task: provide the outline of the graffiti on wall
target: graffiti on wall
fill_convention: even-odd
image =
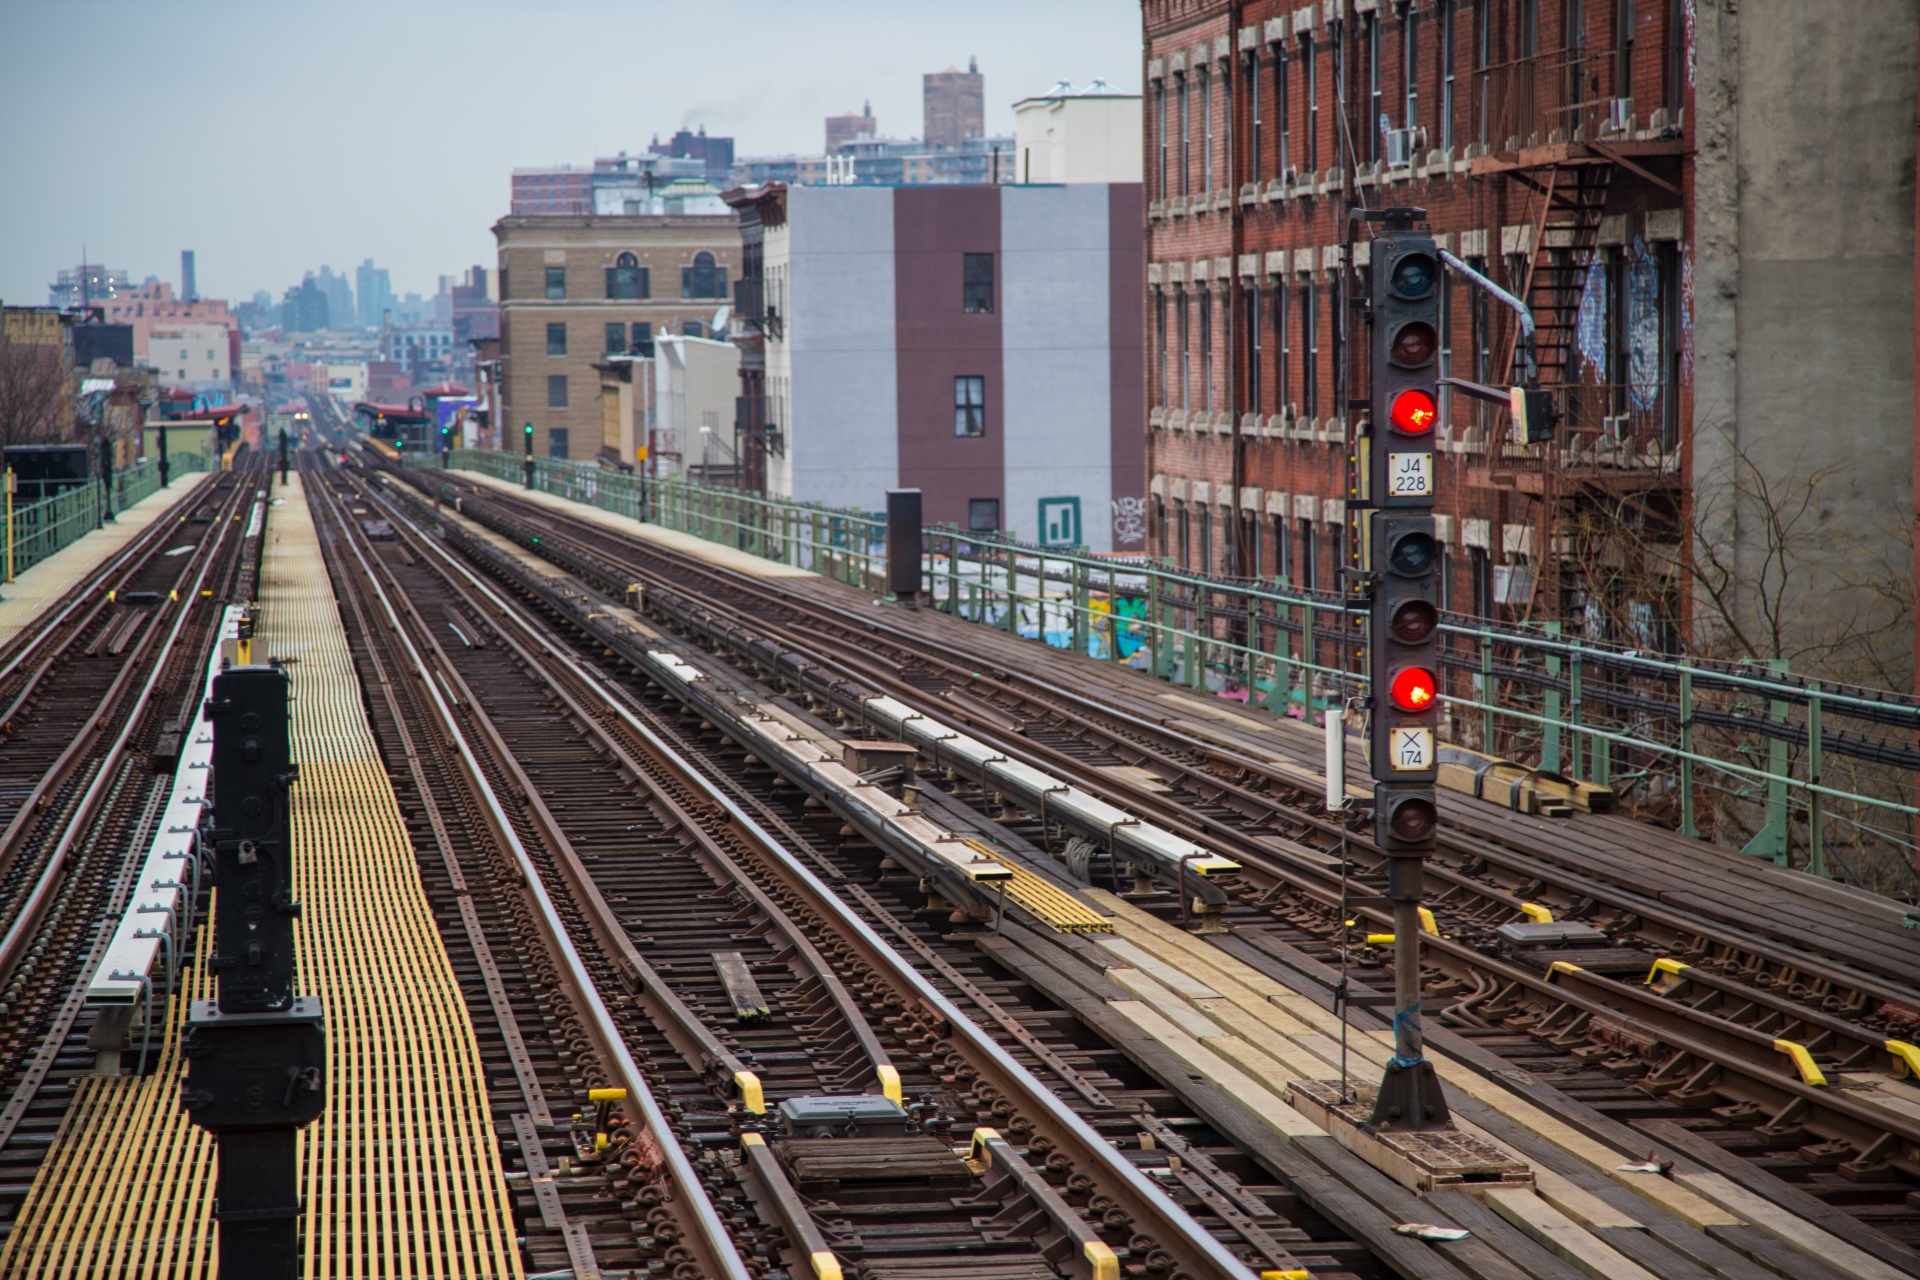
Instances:
[[[1146,500],[1142,497],[1121,497],[1112,500],[1113,540],[1116,549],[1144,546],[1146,537]]]
[[[1661,331],[1659,269],[1654,254],[1642,238],[1636,234],[1630,246],[1627,265],[1628,380],[1630,401],[1634,410],[1649,411],[1654,407],[1661,390]]]

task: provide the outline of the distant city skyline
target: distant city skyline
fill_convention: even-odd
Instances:
[[[376,5],[364,0],[326,0],[303,11],[297,27],[263,28],[250,5],[210,0],[157,7],[126,0],[13,0],[0,53],[0,103],[15,126],[0,132],[0,185],[17,194],[0,207],[0,300],[42,304],[57,270],[86,260],[179,284],[180,251],[195,250],[198,293],[240,302],[262,288],[277,297],[324,263],[347,275],[369,257],[390,271],[393,295],[434,295],[440,277],[495,259],[490,224],[508,211],[511,170],[636,151],[684,126],[734,136],[739,156],[819,152],[824,118],[871,105],[882,136],[913,137],[922,131],[922,75],[979,60],[988,133],[1011,133],[1011,104],[1066,78],[1080,84],[1099,75],[1127,92],[1140,88],[1139,6],[1120,0],[1060,0],[1044,7],[984,0],[961,9],[860,0],[777,7],[722,0],[691,6],[562,0],[533,12],[502,0]],[[83,28],[88,63],[127,69],[72,94],[70,53]],[[218,106],[168,120],[186,76]],[[632,50],[629,71],[579,60],[587,48]],[[406,84],[406,110],[396,118],[391,87]],[[306,68],[299,93],[284,78],[294,64]],[[447,85],[439,112],[423,85]]]

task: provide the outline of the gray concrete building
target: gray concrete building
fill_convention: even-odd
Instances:
[[[1692,491],[1701,613],[1747,630],[1751,647],[1778,647],[1798,655],[1796,667],[1898,688],[1912,688],[1916,98],[1920,80],[1920,12],[1910,0],[1851,0],[1840,6],[1798,0],[1698,0],[1693,38],[1691,227]],[[1724,581],[1727,599],[1705,598]]]
[[[769,493],[877,512],[892,486],[920,487],[926,520],[986,531],[1000,529],[1041,544],[1136,552],[1144,550],[1140,186],[1094,183],[1074,186],[926,187],[757,187],[728,193],[749,236],[743,297],[743,399],[756,404],[767,455],[764,484]]]

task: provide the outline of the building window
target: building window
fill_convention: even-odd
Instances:
[[[605,353],[611,355],[626,354],[627,349],[626,338],[626,326],[624,322],[613,322],[605,324]]]
[[[716,265],[716,260],[710,252],[702,251],[695,255],[692,265],[682,269],[683,282],[683,298],[704,299],[724,297],[726,290],[726,269]]]
[[[1313,520],[1309,517],[1298,520],[1297,566],[1296,571],[1300,587],[1309,591],[1317,589],[1317,551],[1315,526]]]
[[[651,358],[654,354],[654,349],[651,322],[634,322],[631,326],[631,336],[629,350],[631,354]]]
[[[1248,100],[1250,112],[1248,178],[1254,184],[1261,183],[1262,103],[1262,96],[1260,90],[1260,56],[1257,48],[1249,52],[1247,60]]]
[[[968,501],[968,528],[971,533],[989,534],[997,532],[1000,528],[1000,500],[996,498],[975,498]]]
[[[1288,61],[1283,46],[1275,46],[1273,65],[1275,96],[1275,113],[1278,129],[1277,173],[1284,178],[1291,163],[1290,146],[1290,118],[1288,92]]]
[[[641,300],[650,296],[647,269],[639,265],[634,254],[626,252],[619,255],[615,265],[606,269],[606,297],[613,300]]]
[[[1437,14],[1439,25],[1439,48],[1441,84],[1440,121],[1440,146],[1446,152],[1454,147],[1455,82],[1454,43],[1453,38],[1456,0],[1439,0]]]
[[[1190,342],[1191,315],[1188,296],[1183,290],[1177,297],[1179,330],[1180,382],[1180,407],[1184,410],[1191,409],[1191,391]]]
[[[548,430],[549,457],[559,459],[567,459],[569,455],[569,429],[562,427],[553,427]]]
[[[1614,97],[1632,97],[1633,38],[1635,11],[1634,0],[1617,0],[1615,16],[1615,66]]]
[[[545,295],[548,300],[563,300],[566,296],[566,273],[564,267],[545,267]]]
[[[1310,278],[1303,282],[1301,289],[1301,327],[1300,344],[1302,352],[1301,389],[1302,414],[1309,418],[1317,417],[1317,365],[1318,343],[1317,316],[1317,284]]]
[[[1155,320],[1157,349],[1157,389],[1159,394],[1158,403],[1163,406],[1169,402],[1167,301],[1164,291],[1156,289],[1154,293]]]
[[[1310,35],[1302,38],[1300,57],[1306,74],[1305,112],[1307,161],[1309,173],[1318,174],[1318,123],[1319,113],[1318,90],[1318,73],[1314,41]]]
[[[1262,391],[1263,330],[1260,285],[1256,282],[1249,282],[1244,291],[1248,352],[1247,365],[1247,410],[1258,413],[1263,412]]]
[[[1191,160],[1190,99],[1187,76],[1182,75],[1179,81],[1178,92],[1178,103],[1180,119],[1180,156],[1179,165],[1181,172],[1180,194],[1184,196],[1190,193]]]
[[[1200,507],[1199,518],[1198,539],[1200,551],[1200,573],[1204,576],[1210,576],[1213,568],[1212,506],[1208,505]]]
[[[1404,89],[1404,113],[1403,128],[1413,130],[1417,125],[1418,77],[1417,48],[1418,44],[1418,13],[1410,7],[1403,19],[1402,30],[1402,70]]]
[[[547,404],[549,408],[564,409],[568,407],[568,378],[564,375],[550,375],[547,379]]]
[[[547,354],[551,356],[565,356],[567,352],[567,325],[563,323],[547,323],[546,328],[546,344]]]
[[[1190,528],[1190,515],[1186,504],[1182,502],[1175,502],[1178,551],[1178,566],[1184,571],[1191,566]]]
[[[1668,0],[1664,74],[1665,104],[1671,114],[1680,110],[1684,103],[1684,89],[1686,78],[1686,57],[1685,20],[1683,12],[1683,0]]]
[[[1211,413],[1213,408],[1212,353],[1213,310],[1211,289],[1202,287],[1198,296],[1200,343],[1199,373],[1203,386],[1203,398],[1206,411]]]
[[[1158,166],[1157,197],[1164,201],[1168,194],[1168,154],[1169,148],[1166,91],[1165,81],[1154,82],[1154,96],[1158,145]]]
[[[1476,6],[1476,20],[1475,59],[1480,88],[1478,107],[1478,141],[1483,149],[1489,145],[1490,129],[1491,61],[1493,28],[1492,5],[1482,4]],[[1674,0],[1676,6],[1681,0]]]
[[[984,376],[959,376],[954,378],[954,428],[956,437],[979,437],[985,434]]]
[[[1276,582],[1286,582],[1288,572],[1288,533],[1286,517],[1282,515],[1276,515],[1271,518],[1274,551],[1273,560],[1273,573]]]
[[[1203,67],[1198,70],[1198,88],[1201,96],[1202,118],[1202,191],[1209,194],[1214,188],[1213,161],[1213,78],[1208,68]]]
[[[1277,404],[1283,413],[1289,402],[1290,331],[1286,280],[1276,278],[1273,287],[1273,317],[1276,352],[1276,368],[1275,387]]]
[[[1519,56],[1524,59],[1532,58],[1538,55],[1538,37],[1539,33],[1538,10],[1538,0],[1518,0]]]
[[[1482,547],[1470,547],[1468,551],[1470,584],[1473,613],[1480,618],[1492,618],[1494,611],[1494,577],[1489,552]]]
[[[963,257],[963,309],[966,314],[991,314],[994,310],[994,256],[989,253],[965,253]]]
[[[1369,111],[1363,122],[1367,137],[1366,159],[1370,163],[1378,162],[1381,133],[1386,123],[1380,73],[1380,28],[1377,10],[1363,17],[1363,38],[1366,44],[1366,55]]]

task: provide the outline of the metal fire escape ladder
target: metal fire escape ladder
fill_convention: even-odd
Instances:
[[[1522,293],[1536,321],[1535,342],[1540,379],[1546,387],[1569,382],[1584,284],[1594,254],[1614,168],[1611,163],[1587,161],[1555,165],[1547,173],[1543,184],[1516,172],[1513,176],[1540,191],[1539,216],[1531,223],[1533,239]],[[1510,343],[1506,367],[1512,369],[1513,351]]]

